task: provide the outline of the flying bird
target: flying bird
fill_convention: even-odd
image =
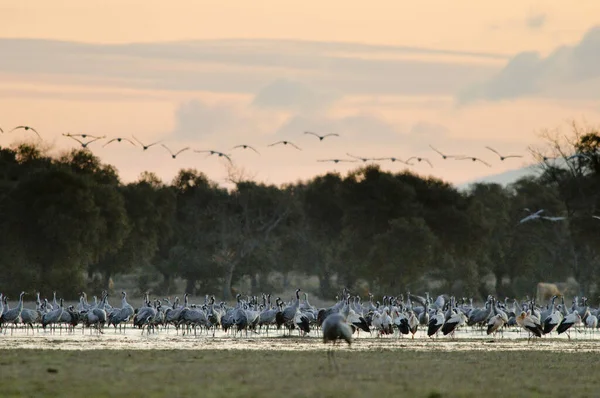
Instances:
[[[443,159],[452,158],[460,157],[464,155],[447,155],[438,150],[431,145],[429,145],[429,147],[442,156]]]
[[[88,134],[83,133],[79,134],[64,133],[61,135],[68,137],[80,137],[84,139],[89,137],[92,138],[105,138],[105,136],[96,136]]]
[[[592,217],[596,219],[600,220],[600,216],[593,215]]]
[[[415,159],[419,162],[423,161],[427,163],[432,167],[433,167],[432,163],[426,158],[420,157],[415,157],[413,156],[406,160],[406,164],[412,165],[410,162],[411,159]]]
[[[152,146],[156,145],[162,142],[160,141],[159,141],[152,143],[148,145],[143,144],[143,143],[134,136],[132,136],[135,141],[139,143],[142,147],[144,151],[145,151]]]
[[[280,144],[293,146],[295,148],[299,150],[301,150],[300,148],[291,142],[289,141],[279,141],[269,145],[267,146],[274,146]]]
[[[164,147],[164,148],[168,150],[174,160],[177,156],[177,155],[184,151],[191,149],[189,148],[191,147],[186,147],[174,153],[172,152],[170,148],[163,144],[160,145]]]
[[[218,155],[220,157],[225,157],[229,162],[233,164],[233,163],[230,157],[226,154],[218,151],[212,150],[194,150],[194,152],[199,153],[209,153],[208,157],[214,154]]]
[[[253,147],[249,145],[243,144],[242,145],[238,145],[233,147],[232,149],[241,148],[246,149],[250,149],[254,151],[255,152],[260,155],[260,153]]]
[[[83,148],[87,148],[88,145],[102,138],[99,138],[101,137],[95,138],[86,142],[83,142],[76,137],[71,136],[68,138],[70,138],[80,143],[82,147]]]
[[[361,161],[366,162],[370,160],[375,160],[377,159],[369,158],[365,158],[357,156],[347,153],[345,153],[349,156],[353,158],[359,160],[363,160]]]
[[[383,158],[379,158],[373,159],[378,161],[385,160],[392,160],[390,161],[395,162],[397,161],[405,164],[410,165],[410,164],[404,161],[399,158],[391,157],[387,157]]]
[[[520,155],[508,155],[504,156],[494,149],[488,146],[485,146],[485,148],[495,153],[499,156],[501,161],[503,161],[508,158],[521,158],[524,156]]]
[[[357,161],[358,160],[342,159],[319,159],[321,160],[317,160],[317,162],[332,162],[336,163],[343,162],[353,162],[353,163]]]
[[[591,161],[592,159],[591,157],[585,154],[581,153],[577,153],[567,158],[567,161],[571,160],[575,158],[584,158]]]
[[[136,144],[132,141],[127,138],[124,138],[118,137],[110,140],[105,144],[102,146],[104,147],[111,143],[112,142],[116,141],[118,142],[125,141],[129,142],[133,145],[136,146]]]
[[[531,214],[524,218],[520,220],[520,222],[521,224],[532,220],[541,217],[541,213],[542,213],[546,210],[542,209],[541,209],[537,211],[534,213],[532,213],[530,209],[526,208],[524,210],[529,212]]]
[[[0,133],[4,133],[3,129],[1,127],[0,129]]]
[[[318,137],[321,142],[324,138],[331,136],[339,136],[339,134],[333,133],[326,134],[321,136],[321,135],[318,134],[313,132],[307,132],[309,131],[303,133],[306,134],[313,135],[317,137]]]
[[[466,156],[462,157],[456,158],[456,160],[472,160],[473,162],[478,161],[484,164],[489,167],[491,167],[492,166],[488,163],[476,157],[471,157]]]
[[[41,138],[41,135],[33,128],[29,126],[17,126],[11,130],[11,132],[16,130],[19,129],[24,129],[26,131],[30,130],[34,132]]]

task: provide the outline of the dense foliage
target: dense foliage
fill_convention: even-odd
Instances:
[[[243,277],[251,277],[254,294],[266,287],[266,275],[273,271],[285,273],[292,271],[319,277],[321,295],[330,297],[333,287],[367,285],[370,291],[400,292],[422,289],[435,280],[440,291],[479,297],[492,293],[502,296],[531,294],[538,281],[563,281],[570,276],[577,280],[584,294],[594,293],[599,267],[600,220],[593,217],[600,202],[600,135],[594,131],[581,133],[575,128],[573,140],[565,143],[547,134],[544,148],[531,150],[539,162],[540,177],[522,179],[507,187],[494,184],[475,184],[465,193],[438,179],[425,179],[408,172],[389,174],[375,165],[356,169],[346,176],[330,173],[305,182],[279,187],[239,179],[232,190],[225,190],[196,170],[181,170],[171,184],[164,184],[152,173],[143,173],[137,182],[122,184],[114,168],[103,164],[88,150],[75,150],[57,159],[44,155],[38,148],[24,144],[15,150],[0,148],[0,291],[17,296],[19,291],[49,291],[59,288],[63,297],[75,297],[96,274],[105,286],[113,275],[137,272],[142,275],[160,275],[162,282],[156,289],[167,294],[176,276],[187,280],[187,292],[212,292],[230,299],[233,286]],[[562,222],[539,220],[518,224],[528,214],[524,209],[545,209],[545,214],[567,216]],[[490,274],[496,286],[483,283]]]

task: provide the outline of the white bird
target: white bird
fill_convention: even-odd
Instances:
[[[543,332],[543,329],[539,320],[536,316],[532,315],[528,312],[522,311],[520,315],[516,319],[516,323],[521,327],[538,337],[542,337],[541,336]]]
[[[508,155],[504,156],[494,149],[488,146],[485,146],[485,148],[495,153],[499,156],[501,161],[503,161],[508,158],[521,158],[524,156],[520,155]]]
[[[573,312],[567,315],[558,326],[556,330],[557,330],[558,334],[563,334],[561,333],[567,332],[567,335],[570,340],[570,336],[567,331],[569,330],[571,326],[579,324],[581,322],[581,318],[580,314],[576,311],[573,311]]]
[[[494,316],[490,318],[488,322],[487,335],[494,333],[494,334],[507,323],[508,323],[508,319],[507,315],[504,311],[500,311],[499,313]]]
[[[339,136],[339,134],[333,133],[331,133],[323,135],[322,136],[313,132],[307,132],[309,131],[303,133],[306,134],[313,135],[317,137],[318,137],[321,142],[324,138],[331,136]]]
[[[600,220],[600,216],[593,215],[592,217],[596,219]]]
[[[271,147],[272,146],[279,145],[277,144],[289,145],[299,150],[302,150],[298,146],[289,141],[279,141],[269,145],[267,145]]]
[[[533,213],[522,219],[520,221],[521,224],[525,222],[542,217],[539,215],[545,211],[544,209],[541,209],[534,213]],[[530,210],[528,209],[524,209],[528,211]]]

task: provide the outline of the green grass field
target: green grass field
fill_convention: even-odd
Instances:
[[[107,350],[89,351],[31,350],[0,350],[0,397],[26,396],[31,397],[207,397],[386,397],[397,396],[424,397],[546,397],[554,396],[593,397],[600,393],[596,378],[598,369],[597,353],[517,352],[502,351],[488,352],[448,352],[376,351],[364,352],[340,351],[335,353],[339,371],[330,366],[325,352],[253,351],[227,351],[151,350],[145,351]]]

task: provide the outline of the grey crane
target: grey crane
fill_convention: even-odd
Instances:
[[[524,156],[520,155],[502,155],[496,150],[488,146],[485,146],[485,148],[493,152],[497,155],[498,155],[501,161],[504,161],[505,159],[512,158],[521,158]]]
[[[326,317],[322,324],[323,343],[326,344],[330,341],[332,342],[332,348],[328,352],[329,365],[334,365],[337,370],[339,367],[335,359],[333,348],[337,342],[344,340],[350,347],[352,343],[352,328],[347,324],[345,319],[341,313],[333,313]]]
[[[109,312],[108,317],[108,323],[109,327],[111,324],[115,327],[115,333],[118,325],[121,331],[122,329],[122,323],[127,323],[131,318],[134,314],[134,310],[132,306],[128,303],[126,297],[127,295],[125,291],[121,292],[122,297],[121,304],[121,308],[114,308]]]
[[[61,297],[59,305],[53,310],[44,314],[43,314],[41,322],[43,330],[44,329],[45,330],[48,325],[59,323],[63,312],[63,300]]]
[[[14,131],[18,129],[22,129],[26,131],[32,130],[40,139],[41,137],[41,136],[37,131],[37,130],[32,127],[24,125],[23,125],[15,127],[11,130],[10,131],[10,132]]]
[[[21,320],[21,314],[23,307],[23,297],[26,293],[24,291],[20,293],[19,302],[16,308],[12,309],[5,310],[2,314],[0,318],[0,324],[13,324],[13,328],[11,328],[11,335],[15,324]]]

